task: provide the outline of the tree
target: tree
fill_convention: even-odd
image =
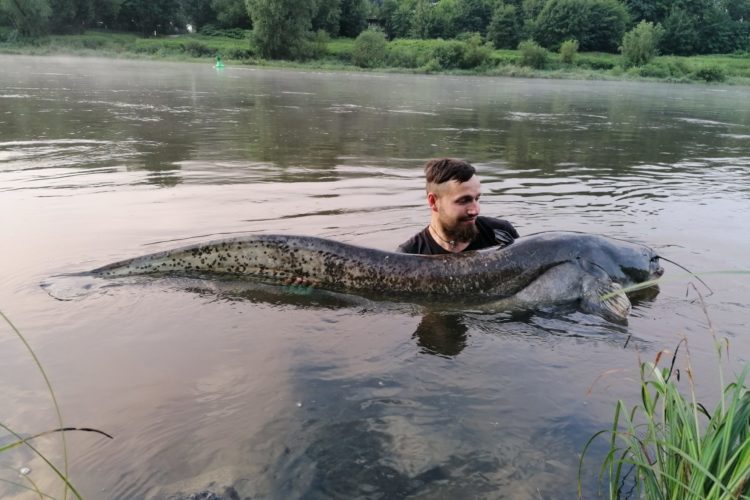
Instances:
[[[386,36],[390,39],[408,37],[412,29],[412,20],[415,8],[416,0],[384,0],[381,10],[385,27]]]
[[[216,13],[211,0],[181,0],[181,4],[182,11],[186,18],[186,22],[192,25],[196,30],[205,25],[215,23],[217,19]]]
[[[38,36],[44,34],[48,27],[47,23],[52,12],[48,0],[0,0],[0,9],[6,12],[11,21],[14,28],[21,34],[27,36]]]
[[[750,22],[750,0],[724,0],[723,8],[727,11],[728,14],[733,20],[747,23]]]
[[[94,0],[95,23],[96,23],[105,28],[115,25],[121,6],[123,0]]]
[[[493,2],[490,0],[459,0],[457,3],[457,10],[455,19],[456,25],[456,29],[459,33],[466,32],[477,32],[483,35],[487,33],[487,29],[493,12]]]
[[[535,29],[535,39],[542,45],[553,50],[558,50],[563,41],[570,39],[576,39],[580,44],[580,49],[584,51],[596,51],[615,52],[624,34],[629,18],[628,13],[624,5],[617,0],[549,0],[537,18]]]
[[[314,0],[245,0],[254,27],[253,32],[259,52],[263,57],[274,58],[300,58],[304,56],[305,47],[312,25],[312,18],[316,8]]]
[[[448,39],[455,38],[458,34],[457,24],[456,20],[458,13],[458,9],[457,5],[460,0],[441,0],[432,7],[432,19],[430,37]]]
[[[499,3],[493,12],[491,20],[488,29],[487,39],[497,48],[511,49],[517,47],[521,38],[522,28],[521,20],[516,6]]]
[[[150,0],[124,0],[120,9],[117,23],[120,28],[130,31],[137,31],[143,34],[164,33],[171,31],[175,27],[182,23],[183,19],[179,16],[181,12],[179,0],[161,0],[157,2]]]
[[[660,47],[664,53],[682,55],[688,55],[697,53],[699,46],[699,37],[697,27],[698,20],[696,16],[690,14],[684,10],[680,9],[674,9],[666,18],[663,24],[665,31],[663,39]]]
[[[411,27],[409,34],[414,37],[424,39],[430,38],[431,33],[433,30],[433,25],[432,12],[433,8],[430,0],[415,0]]]
[[[342,9],[341,4],[341,0],[323,0],[318,2],[317,8],[312,20],[312,31],[323,30],[333,37],[338,36],[340,31],[341,17]]]
[[[623,0],[632,17],[636,22],[644,20],[654,23],[662,22],[669,13],[671,7],[675,0]]]
[[[369,11],[369,4],[368,0],[341,0],[341,10],[339,32],[341,36],[350,37],[357,37],[367,26],[367,19]]]
[[[52,13],[49,22],[51,31],[57,33],[61,33],[82,32],[85,28],[91,24],[95,17],[93,0],[50,0],[50,6]]]
[[[624,35],[622,45],[620,49],[628,65],[633,66],[639,66],[649,63],[658,53],[658,49],[660,41],[664,33],[664,29],[660,25],[645,21],[641,21],[637,26]]]
[[[251,26],[250,17],[248,13],[243,0],[211,0],[211,6],[215,14],[218,25],[224,28],[248,28]]]

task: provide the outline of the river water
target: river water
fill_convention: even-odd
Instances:
[[[717,396],[717,364],[709,325],[730,344],[729,375],[749,360],[748,322],[750,221],[750,90],[739,87],[287,71],[172,63],[0,56],[0,305],[35,350],[54,387],[67,426],[100,428],[115,439],[84,432],[66,433],[71,481],[86,498],[175,498],[208,489],[220,493],[229,486],[244,498],[576,498],[578,457],[591,434],[610,425],[616,399],[638,400],[638,359],[648,360],[687,337],[700,396],[710,406]],[[569,308],[522,313],[429,313],[408,304],[338,300],[319,291],[277,290],[240,295],[226,294],[208,282],[195,287],[164,279],[102,288],[68,301],[56,300],[41,286],[60,274],[87,270],[116,260],[211,239],[257,233],[309,234],[391,251],[429,220],[420,166],[428,157],[464,157],[476,165],[483,183],[482,214],[507,218],[524,234],[561,229],[604,234],[646,244],[700,275],[713,292],[668,262],[660,291],[637,299],[628,325],[616,325]],[[59,426],[36,364],[7,324],[0,327],[0,422],[25,436]],[[61,498],[63,486],[27,447],[0,453],[0,478],[29,485],[16,471],[25,466],[42,491]],[[605,451],[603,441],[587,458],[583,484],[586,497],[597,495],[596,473]],[[40,450],[62,468],[61,441],[58,434],[34,440]],[[27,490],[2,482],[0,497],[35,497]]]

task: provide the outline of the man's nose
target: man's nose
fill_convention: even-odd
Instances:
[[[474,216],[478,215],[480,211],[479,203],[480,202],[476,201],[472,203],[471,203],[468,208],[468,214]]]

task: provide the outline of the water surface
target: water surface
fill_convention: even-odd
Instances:
[[[705,309],[718,335],[729,338],[732,370],[748,360],[748,276],[750,229],[750,92],[740,87],[304,72],[169,63],[1,56],[0,81],[0,225],[3,229],[0,304],[33,346],[53,382],[67,425],[96,427],[116,436],[112,441],[90,434],[68,434],[72,481],[87,498],[160,498],[231,486],[244,498],[575,498],[579,451],[594,432],[609,425],[616,399],[635,401],[638,356],[648,360],[687,336],[703,400],[710,402],[716,386],[715,358],[706,315],[698,299],[707,289],[670,264],[659,294],[637,300],[628,325],[615,325],[570,308],[524,313],[440,313],[405,304],[342,300],[317,292],[274,291],[236,296],[209,284],[156,279],[101,289],[77,300],[57,301],[38,286],[58,274],[86,270],[123,258],[215,238],[265,232],[315,235],[391,251],[428,221],[420,164],[432,156],[463,156],[477,166],[483,183],[482,214],[510,219],[522,234],[561,229],[599,233],[644,243],[703,276],[715,293],[705,298]],[[58,426],[34,363],[7,326],[0,337],[1,421],[24,435]],[[62,488],[28,449],[0,455],[5,479],[18,480],[16,470],[25,465],[44,490],[61,497]],[[595,495],[600,447],[594,450],[584,485],[588,496]],[[59,438],[42,438],[37,443],[50,457],[60,461]],[[24,490],[3,484],[2,496],[25,498]],[[611,369],[623,369],[593,385],[598,376]]]

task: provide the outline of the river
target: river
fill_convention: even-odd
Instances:
[[[750,265],[750,91],[744,87],[299,71],[108,59],[0,56],[0,257],[0,308],[27,338],[51,380],[67,426],[100,428],[115,439],[84,432],[66,432],[71,483],[87,498],[170,498],[231,487],[243,498],[576,498],[579,453],[591,435],[610,426],[616,400],[638,401],[638,364],[687,337],[700,398],[711,406],[717,395],[717,363],[711,330],[729,341],[728,375],[748,361],[749,340]],[[240,295],[164,279],[102,288],[71,300],[56,300],[41,286],[60,274],[82,271],[129,257],[211,239],[257,233],[308,234],[390,251],[428,223],[420,164],[437,155],[462,157],[476,165],[483,185],[482,214],[510,219],[522,235],[560,229],[598,233],[646,244],[699,275],[714,292],[669,262],[659,292],[636,300],[628,325],[613,324],[570,307],[511,313],[429,313],[408,304],[336,300],[317,291],[287,290]],[[0,326],[0,422],[25,436],[59,427],[43,379],[22,343],[6,323]],[[24,467],[43,491],[61,498],[62,484],[29,448],[0,452],[0,478],[29,485],[17,472]],[[606,449],[602,440],[587,458],[583,484],[586,497],[598,494],[597,472]],[[35,446],[62,468],[60,434],[36,438]],[[22,487],[0,483],[3,498],[35,497]]]

